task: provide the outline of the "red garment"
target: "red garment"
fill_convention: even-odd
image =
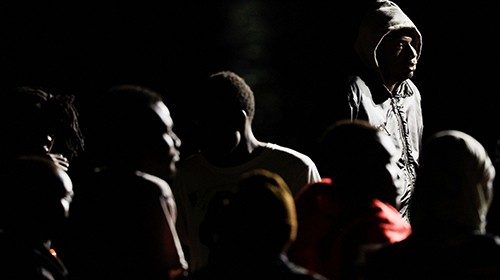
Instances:
[[[377,199],[373,199],[372,206],[376,211],[375,224],[378,225],[383,232],[382,236],[386,238],[389,243],[393,243],[401,241],[408,237],[411,232],[411,228],[408,223],[401,219],[401,215],[395,208],[390,205],[383,202]]]
[[[299,220],[299,232],[296,240],[289,251],[289,256],[292,261],[304,267],[317,272],[331,279],[354,279],[361,271],[364,261],[365,254],[385,244],[401,241],[410,235],[411,229],[409,223],[404,220],[398,210],[389,204],[375,198],[369,204],[365,205],[358,201],[342,197],[331,180],[324,180],[306,187],[296,198],[297,212]]]

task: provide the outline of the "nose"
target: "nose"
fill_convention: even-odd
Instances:
[[[412,61],[415,60],[414,62],[416,63],[416,58],[418,54],[416,48],[411,44],[407,44],[406,49],[405,47],[405,52],[408,57],[412,58]]]
[[[180,149],[182,142],[178,136],[177,136],[173,131],[171,136],[173,140],[174,144],[174,146],[178,149]]]
[[[171,135],[170,135],[173,142],[173,146],[172,147],[175,152],[174,160],[176,160],[176,161],[180,159],[180,148],[182,143],[179,137],[173,132],[172,131]]]

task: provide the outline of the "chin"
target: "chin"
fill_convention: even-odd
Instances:
[[[413,78],[414,74],[414,71],[409,71],[406,76],[408,78],[406,79],[410,79]]]

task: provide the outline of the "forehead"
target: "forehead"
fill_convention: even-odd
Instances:
[[[408,29],[398,29],[400,30],[396,30],[389,33],[384,37],[384,41],[402,41],[400,40],[409,41],[414,41],[416,37],[416,34],[414,30]]]
[[[152,108],[155,112],[160,118],[163,123],[168,127],[172,127],[173,125],[173,121],[170,115],[170,113],[168,109],[164,103],[160,101],[155,103],[152,106]]]

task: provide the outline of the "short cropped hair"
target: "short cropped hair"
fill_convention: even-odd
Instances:
[[[228,109],[233,110],[244,110],[251,121],[253,119],[255,112],[255,101],[253,92],[249,86],[242,77],[231,71],[222,71],[213,74],[209,77],[206,88],[204,90],[208,94],[202,98],[202,100],[208,102],[201,105],[210,105],[210,109],[220,111],[219,108],[225,111]]]

